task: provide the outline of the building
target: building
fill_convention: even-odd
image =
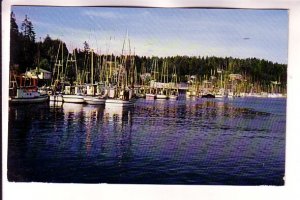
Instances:
[[[41,79],[47,81],[47,80],[51,80],[52,73],[46,70],[40,68],[40,69],[37,68],[26,72],[25,75],[26,77],[34,79]]]

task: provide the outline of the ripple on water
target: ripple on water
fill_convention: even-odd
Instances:
[[[58,108],[45,105],[34,106],[10,107],[9,112],[9,123],[8,176],[10,181],[64,182],[93,183],[142,183],[161,184],[256,185],[283,185],[285,158],[285,99],[265,103],[266,99],[244,99],[233,100],[204,100],[154,101],[138,100],[134,108],[121,110],[110,110],[103,107],[67,104]]]

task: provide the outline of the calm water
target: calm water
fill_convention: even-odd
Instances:
[[[177,101],[167,100],[148,101],[140,98],[133,108],[124,110],[116,109],[109,109],[104,107],[74,104],[64,104],[60,107],[54,107],[46,104],[38,105],[14,106],[9,108],[8,174],[9,181],[27,182],[100,183],[128,183],[161,184],[250,185],[284,185],[285,156],[286,99],[242,98],[229,100],[207,99],[193,99],[189,100],[181,99]]]

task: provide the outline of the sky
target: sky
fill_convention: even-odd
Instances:
[[[48,35],[54,39],[61,39],[66,43],[69,51],[75,48],[82,48],[85,41],[98,53],[120,54],[122,50],[123,42],[127,35],[130,41],[130,48],[136,55],[147,56],[161,56],[159,57],[180,55],[195,56],[213,56],[224,57],[249,58],[254,57],[280,63],[287,64],[288,56],[288,10],[264,10],[242,9],[215,9],[193,8],[139,8],[117,7],[49,7],[27,6],[13,6],[12,9],[16,17],[19,28],[26,15],[33,24],[36,34],[36,40],[42,40]],[[128,44],[126,49],[129,49]]]

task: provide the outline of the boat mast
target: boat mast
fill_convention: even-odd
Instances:
[[[91,55],[91,84],[95,83],[94,82],[94,74],[93,61],[93,49],[90,49]]]

